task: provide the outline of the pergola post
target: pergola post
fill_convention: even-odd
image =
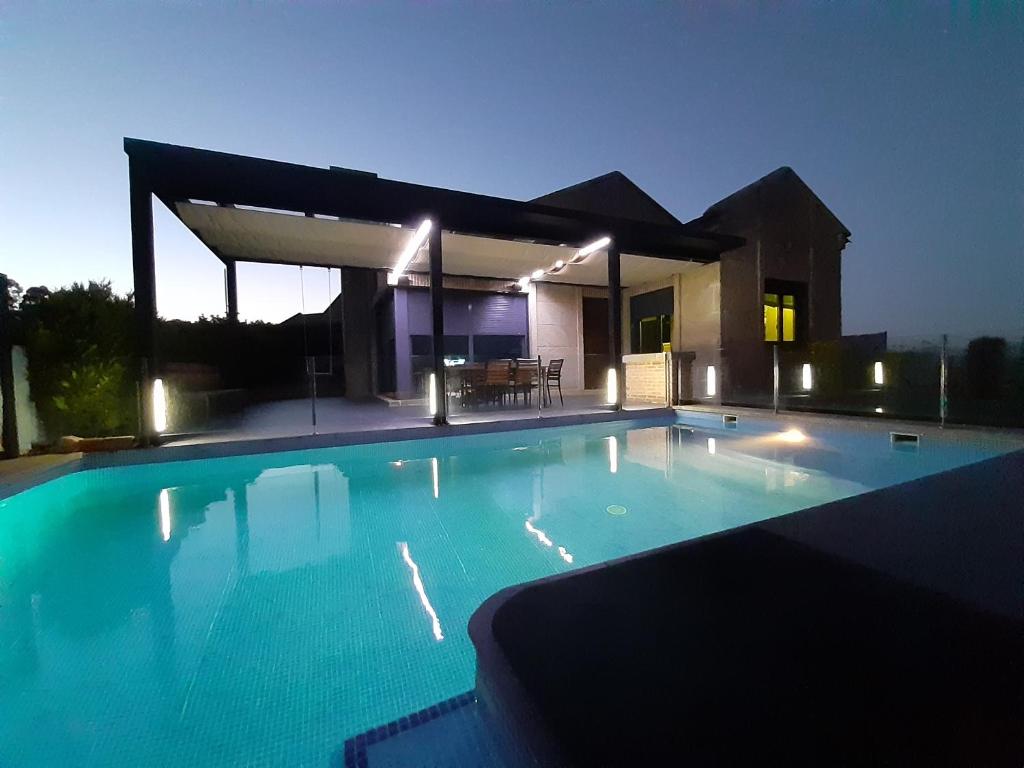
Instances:
[[[225,267],[225,289],[226,309],[227,319],[231,322],[238,323],[238,308],[237,285],[236,262],[233,258],[224,261]]]
[[[138,162],[129,157],[130,205],[131,239],[132,245],[136,334],[136,353],[138,358],[140,381],[141,441],[143,445],[151,445],[155,436],[152,391],[154,375],[157,369],[156,360],[156,297],[152,202],[152,196],[148,176]]]
[[[622,325],[620,252],[617,244],[613,241],[607,248],[609,319],[609,339],[610,369],[615,372],[616,395],[612,410],[620,410],[622,406],[622,395],[624,388],[622,361]]]
[[[444,361],[444,298],[442,252],[442,234],[440,224],[435,218],[428,236],[431,311],[432,323],[432,371],[434,379],[436,410],[433,416],[433,424],[438,425],[447,424],[447,396]]]

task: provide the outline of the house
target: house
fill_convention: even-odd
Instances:
[[[336,167],[317,168],[125,138],[131,181],[133,253],[141,357],[152,380],[163,365],[151,330],[156,318],[151,199],[160,199],[225,265],[227,317],[237,319],[236,263],[242,261],[337,268],[342,292],[327,327],[338,327],[346,396],[355,399],[386,395],[399,398],[425,397],[432,381],[444,381],[446,368],[496,358],[564,359],[562,388],[575,392],[606,391],[616,407],[624,398],[728,401],[733,393],[764,387],[772,348],[840,337],[840,257],[850,233],[790,168],[781,168],[715,204],[691,222],[680,221],[623,174],[616,171],[524,202],[406,183]],[[653,361],[665,374],[652,377],[629,372]],[[444,397],[436,420],[444,421]]]

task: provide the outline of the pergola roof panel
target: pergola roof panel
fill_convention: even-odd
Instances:
[[[331,267],[347,266],[391,270],[414,231],[407,227],[330,219],[187,202],[175,205],[177,216],[221,258],[240,261]],[[547,269],[559,259],[568,262],[577,251],[573,248],[445,232],[441,235],[445,274],[515,280],[538,269]],[[628,287],[662,279],[697,263],[623,254],[621,268],[623,285]],[[607,268],[604,253],[598,252],[579,263],[569,264],[558,273],[544,275],[543,281],[598,286],[607,286]],[[425,270],[425,260],[416,258],[410,268],[414,271]]]
[[[340,217],[343,221],[392,222],[410,226],[428,216],[436,219],[445,230],[478,236],[579,247],[603,235],[612,237],[620,251],[675,260],[708,262],[717,260],[721,252],[743,245],[743,239],[707,231],[691,225],[668,225],[520,201],[378,178],[374,175],[306,166],[127,138],[123,142],[136,178],[172,209],[189,200],[207,200],[226,206],[250,206]]]

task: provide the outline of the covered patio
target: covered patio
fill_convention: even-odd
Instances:
[[[189,431],[270,436],[379,428],[382,424],[423,425],[526,418],[624,407],[622,290],[653,283],[718,259],[721,252],[737,246],[739,239],[690,227],[627,219],[535,202],[522,202],[381,179],[374,174],[337,168],[322,169],[125,138],[130,170],[133,257],[144,434],[148,441]],[[259,348],[264,367],[289,373],[289,397],[249,396],[245,382],[231,386],[181,384],[204,379],[203,373],[176,378],[183,367],[158,339],[152,205],[155,195],[224,263],[226,323],[238,324],[237,263],[286,264],[298,270],[327,269],[329,284],[339,284],[325,311],[289,319],[295,335],[274,350]],[[204,402],[203,430],[186,429],[173,421],[175,400]]]

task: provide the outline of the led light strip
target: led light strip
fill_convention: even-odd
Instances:
[[[401,253],[393,271],[388,274],[388,285],[396,285],[416,253],[425,241],[432,227],[432,221],[426,218],[420,225]]]
[[[567,263],[561,259],[555,261],[553,265],[547,269],[536,269],[528,276],[521,277],[517,282],[521,291],[527,291],[531,281],[539,280],[546,274],[556,274],[566,267]],[[605,236],[579,249],[568,262],[568,264],[578,264],[592,254],[607,247],[611,242],[611,238]]]

